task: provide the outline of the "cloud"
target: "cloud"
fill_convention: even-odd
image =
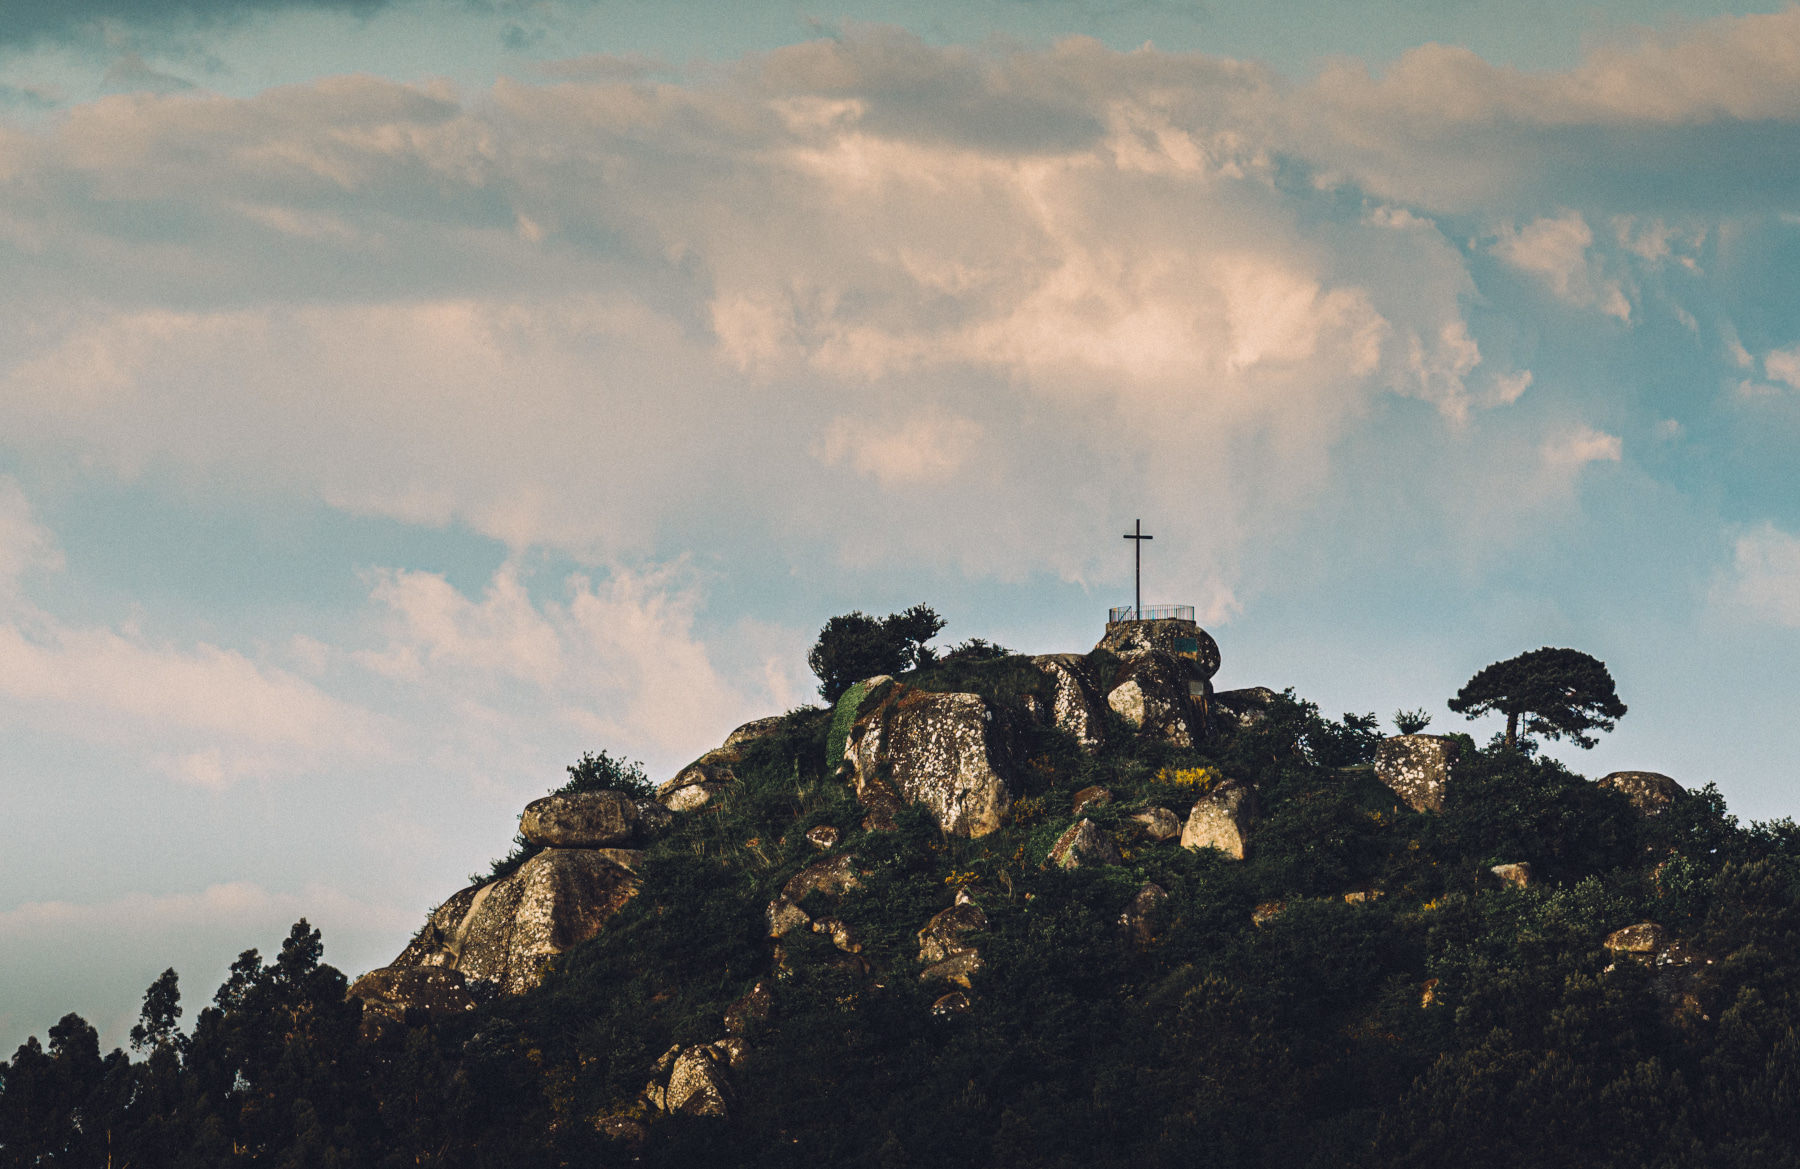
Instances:
[[[28,45],[44,41],[57,42],[99,40],[109,27],[162,30],[236,24],[254,15],[296,10],[322,10],[364,14],[386,6],[391,0],[59,0],[55,3],[33,3],[29,0],[0,0],[0,44]]]
[[[1573,471],[1592,462],[1619,462],[1622,458],[1622,441],[1618,436],[1610,435],[1587,426],[1579,426],[1573,430],[1545,441],[1541,449],[1545,464],[1554,469]]]
[[[1764,356],[1764,369],[1767,377],[1773,380],[1779,381],[1791,388],[1800,389],[1800,345],[1784,350],[1780,349],[1771,351]]]
[[[821,443],[815,449],[819,458],[829,465],[847,462],[858,472],[886,483],[944,480],[955,474],[978,450],[983,431],[979,424],[963,418],[917,417],[895,425],[841,417],[831,422]]]
[[[617,565],[598,583],[586,573],[568,576],[559,599],[533,600],[515,562],[500,568],[479,600],[466,597],[439,575],[412,571],[379,572],[371,598],[388,613],[381,646],[350,654],[359,665],[406,687],[411,702],[454,711],[463,728],[443,727],[444,734],[502,741],[531,735],[533,726],[555,727],[626,750],[666,756],[699,750],[742,722],[767,711],[770,701],[787,706],[808,687],[798,681],[793,640],[752,629],[749,640],[763,642],[766,652],[736,659],[729,678],[714,661],[714,648],[694,634],[702,594],[692,575],[679,566],[634,571]]]
[[[388,748],[381,719],[330,696],[299,677],[236,651],[202,643],[189,647],[155,644],[132,629],[70,626],[27,600],[21,578],[29,568],[57,572],[65,564],[53,534],[36,522],[28,501],[14,480],[0,476],[0,647],[0,693],[9,703],[6,721],[57,729],[85,738],[140,744],[158,770],[180,782],[222,790],[244,776],[284,774],[328,758],[381,756]]]
[[[1112,571],[1079,533],[1150,498],[1206,498],[1217,536],[1179,571],[1249,603],[1268,534],[1319,503],[1361,434],[1395,397],[1428,402],[1442,431],[1513,435],[1511,457],[1536,463],[1542,429],[1474,428],[1474,420],[1554,397],[1529,343],[1542,308],[1492,276],[1483,249],[1557,301],[1632,323],[1701,270],[1675,263],[1723,246],[1715,213],[1690,207],[1699,142],[1727,151],[1734,167],[1779,166],[1800,87],[1783,61],[1800,37],[1800,10],[1597,51],[1577,70],[1525,75],[1438,48],[1407,55],[1380,76],[1345,66],[1296,85],[1255,64],[1152,50],[1118,53],[1079,37],[1041,51],[936,47],[894,30],[868,29],[750,57],[677,84],[628,61],[572,64],[547,85],[504,81],[485,94],[346,76],[247,97],[131,94],[79,105],[57,124],[0,135],[0,234],[31,296],[0,294],[0,398],[16,443],[68,451],[125,477],[166,470],[218,484],[257,483],[353,512],[436,526],[461,523],[520,552],[548,547],[595,566],[674,557],[658,540],[697,515],[749,548],[800,530],[828,532],[843,563],[919,562],[1011,579],[1039,571],[1081,582]],[[1016,518],[1004,537],[946,520],[960,491]],[[1617,95],[1676,84],[1641,114]],[[1742,131],[1768,150],[1718,146]],[[1788,189],[1763,172],[1744,191]]]
[[[1618,282],[1602,278],[1588,253],[1593,240],[1593,233],[1579,212],[1571,211],[1556,218],[1540,218],[1515,231],[1509,226],[1501,229],[1499,239],[1491,251],[1509,265],[1541,279],[1555,296],[1571,304],[1597,307],[1605,314],[1629,324],[1632,310]]]
[[[1789,628],[1800,628],[1800,539],[1767,521],[1739,535],[1734,544],[1732,566],[1716,585],[1713,594],[1714,603],[1762,621]]]

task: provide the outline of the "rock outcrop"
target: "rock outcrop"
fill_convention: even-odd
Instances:
[[[1071,869],[1090,864],[1119,865],[1124,861],[1114,840],[1090,820],[1084,818],[1064,832],[1050,849],[1045,861],[1045,866],[1053,864],[1065,869]]]
[[[1505,884],[1522,888],[1531,885],[1531,867],[1529,863],[1520,862],[1492,866],[1490,871]]]
[[[859,884],[854,855],[844,854],[817,861],[798,872],[785,884],[781,893],[767,905],[768,937],[779,939],[794,930],[813,925],[813,919],[799,905],[811,893],[816,891],[834,899]]]
[[[593,936],[638,891],[638,878],[628,869],[593,850],[552,848],[543,850],[506,878],[461,891],[434,914],[423,931],[391,965],[399,967],[440,967],[457,971],[470,981],[490,981],[507,993],[521,993],[537,982],[544,962]]]
[[[1180,658],[1192,665],[1195,679],[1209,679],[1216,674],[1221,661],[1219,649],[1213,638],[1193,621],[1167,619],[1163,620],[1130,621],[1109,625],[1098,647],[1127,659],[1153,651]]]
[[[1071,799],[1071,814],[1080,816],[1085,808],[1103,806],[1112,802],[1113,795],[1112,791],[1098,784],[1078,790]]]
[[[1073,735],[1084,750],[1093,750],[1104,743],[1106,703],[1095,682],[1092,669],[1084,656],[1075,654],[1054,654],[1033,657],[1033,664],[1049,678],[1053,687],[1048,714],[1053,725]]]
[[[1245,858],[1248,829],[1255,807],[1254,794],[1249,788],[1235,783],[1227,782],[1204,796],[1194,804],[1182,831],[1181,846],[1192,851],[1212,847],[1232,859],[1241,860]]]
[[[1204,700],[1196,704],[1192,688],[1204,686],[1204,680],[1196,675],[1192,663],[1157,649],[1130,656],[1120,665],[1106,703],[1130,726],[1142,733],[1167,740],[1178,747],[1191,747],[1204,739]]]
[[[1269,707],[1279,695],[1268,687],[1252,687],[1214,693],[1211,698],[1212,713],[1218,722],[1240,729],[1248,727],[1263,719]]]
[[[637,841],[641,834],[639,806],[631,797],[621,792],[606,791],[563,795],[557,794],[538,799],[527,805],[521,818],[520,833],[528,842],[546,847],[588,849],[626,845]]]
[[[1152,806],[1132,814],[1127,821],[1136,827],[1147,839],[1158,842],[1167,840],[1180,834],[1183,828],[1183,820],[1170,810],[1159,806]]]
[[[1606,949],[1617,952],[1640,954],[1654,953],[1665,947],[1667,934],[1658,923],[1646,922],[1622,928],[1608,935],[1603,943]]]
[[[1616,790],[1626,795],[1639,813],[1647,817],[1658,815],[1685,792],[1682,786],[1669,776],[1649,771],[1621,771],[1608,774],[1598,781],[1599,786]]]
[[[985,912],[972,901],[954,906],[935,915],[917,934],[919,945],[918,962],[927,965],[938,963],[960,954],[975,952],[976,947],[968,935],[986,932],[990,926]]]
[[[1147,947],[1154,938],[1153,925],[1156,911],[1168,896],[1167,891],[1153,883],[1145,883],[1120,915],[1119,923],[1122,937],[1126,944],[1139,949]]]
[[[946,833],[978,838],[999,829],[1013,796],[1002,774],[1009,752],[1003,721],[985,700],[974,694],[925,692],[896,684],[886,698],[858,717],[846,741],[846,757],[853,766],[856,795],[871,812],[871,827],[883,827],[900,805],[923,804]]]
[[[1443,811],[1445,788],[1458,754],[1457,741],[1446,737],[1420,734],[1396,736],[1386,739],[1377,750],[1374,768],[1377,777],[1415,811]]]
[[[742,745],[777,732],[784,721],[783,716],[772,716],[743,724],[728,735],[723,745],[706,753],[657,788],[656,799],[673,811],[691,811],[705,805],[738,780],[732,767],[743,760]]]
[[[674,778],[659,786],[655,798],[672,811],[681,812],[694,810],[705,805],[738,780],[728,765],[698,761],[681,770]]]

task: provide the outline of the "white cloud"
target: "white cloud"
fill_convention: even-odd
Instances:
[[[977,452],[982,435],[981,425],[964,418],[920,417],[897,423],[839,417],[830,424],[814,452],[827,464],[849,463],[858,473],[872,476],[883,483],[944,481],[956,473]]]
[[[1515,231],[1510,225],[1502,228],[1491,250],[1506,263],[1543,281],[1553,294],[1572,305],[1597,307],[1604,313],[1629,324],[1632,309],[1618,282],[1600,277],[1597,262],[1588,256],[1594,233],[1579,212],[1569,211],[1556,218],[1538,218]]]
[[[1767,377],[1782,382],[1791,388],[1800,389],[1800,345],[1786,350],[1773,350],[1764,356],[1764,369]]]
[[[560,599],[533,600],[515,562],[501,567],[479,600],[468,598],[435,573],[392,571],[379,573],[371,599],[389,613],[382,646],[350,655],[353,661],[403,686],[411,702],[457,712],[442,734],[503,742],[531,736],[534,727],[572,731],[631,753],[698,754],[737,724],[792,702],[797,689],[791,667],[774,670],[768,656],[738,663],[730,678],[714,663],[714,650],[693,631],[703,594],[680,566],[639,571],[615,566],[598,583],[583,573],[568,577]]]
[[[1791,628],[1800,628],[1800,538],[1766,522],[1740,535],[1734,542],[1732,569],[1721,578],[1713,593],[1714,602],[1764,621]]]
[[[1620,438],[1586,426],[1578,426],[1573,430],[1545,441],[1541,448],[1542,457],[1547,467],[1568,471],[1575,470],[1591,462],[1619,462],[1622,457],[1622,442]]]

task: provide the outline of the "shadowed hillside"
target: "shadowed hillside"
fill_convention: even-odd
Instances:
[[[185,1033],[173,972],[150,989],[133,1057],[100,1054],[94,1029],[70,1015],[0,1068],[0,1165],[871,1166],[1769,1166],[1791,1164],[1800,1145],[1800,833],[1790,821],[1741,826],[1711,784],[1693,791],[1655,772],[1618,773],[1597,783],[1537,755],[1529,733],[1479,748],[1467,735],[1383,735],[1372,715],[1330,719],[1290,691],[1211,691],[1218,647],[1191,622],[1124,622],[1089,653],[1022,657],[983,643],[845,686],[835,704],[756,721],[659,787],[603,752],[570,768],[570,783],[525,810],[517,850],[438,908],[391,965],[348,985],[301,921],[270,963],[249,950]]]

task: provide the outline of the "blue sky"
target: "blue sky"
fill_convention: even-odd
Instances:
[[[1573,645],[1607,660],[1632,711],[1596,751],[1557,753],[1586,774],[1641,767],[1720,787],[1744,817],[1793,816],[1800,613],[1800,9],[1733,5],[1175,4],[159,4],[100,0],[58,7],[0,3],[0,833],[0,1045],[78,1010],[120,1039],[151,979],[173,964],[197,1005],[239,949],[272,946],[301,914],[325,928],[328,958],[353,973],[385,963],[430,907],[507,846],[518,809],[591,748],[637,757],[661,780],[739,723],[810,699],[803,654],[826,616],[930,602],[965,636],[1036,652],[1087,648],[1131,587],[1127,527],[1146,522],[1146,602],[1195,603],[1223,648],[1222,685],[1293,686],[1332,713],[1428,707],[1438,730],[1464,727],[1442,704],[1479,666],[1542,645]]]

